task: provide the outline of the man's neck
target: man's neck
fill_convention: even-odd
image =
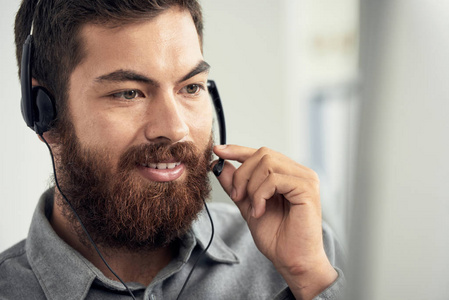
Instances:
[[[114,272],[125,282],[137,282],[146,285],[150,284],[157,274],[161,270],[170,262],[177,252],[177,246],[173,245],[151,251],[142,251],[134,252],[127,250],[122,250],[110,249],[103,247],[99,247],[100,251],[107,262]],[[113,280],[118,280],[106,266],[93,247],[89,247],[83,244],[69,222],[64,216],[62,212],[61,201],[56,197],[61,197],[56,190],[53,209],[50,221],[51,225],[60,238],[86,258],[107,277]]]

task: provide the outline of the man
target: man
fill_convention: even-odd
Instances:
[[[134,0],[43,0],[39,2],[24,0],[16,18],[17,61],[21,61],[22,47],[33,23],[32,77],[34,86],[44,86],[55,97],[57,116],[52,125],[40,138],[49,145],[55,157],[56,181],[60,188],[52,188],[41,197],[32,222],[28,238],[0,255],[0,299],[120,299],[134,296],[139,299],[313,299],[338,298],[344,278],[340,270],[341,250],[326,225],[322,225],[318,178],[313,171],[270,149],[252,149],[236,145],[212,146],[212,108],[207,92],[208,65],[202,56],[202,18],[199,5],[195,0],[164,1]],[[213,242],[203,257],[200,253],[205,249],[211,234],[210,224],[203,210],[210,189],[207,175],[210,168],[212,151],[221,158],[241,162],[239,169],[227,162],[218,180],[239,209],[221,205],[210,205],[215,228]],[[95,242],[110,268],[102,260],[84,231],[83,226]]]

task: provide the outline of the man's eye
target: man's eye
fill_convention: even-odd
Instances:
[[[139,91],[135,90],[125,90],[111,95],[115,98],[123,98],[127,100],[132,100],[136,98],[141,95],[140,94]]]
[[[189,94],[193,95],[199,93],[201,88],[200,85],[196,84],[191,84],[185,87],[185,91]]]

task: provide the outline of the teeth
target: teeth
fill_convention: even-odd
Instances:
[[[142,166],[151,168],[156,169],[172,169],[180,165],[181,163],[182,162],[178,162],[174,163],[150,163],[149,165],[145,164],[141,164]]]

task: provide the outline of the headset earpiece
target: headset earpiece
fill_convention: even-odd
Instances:
[[[21,65],[21,88],[22,92],[21,107],[22,115],[27,125],[38,134],[40,135],[49,130],[53,121],[55,120],[56,116],[55,102],[53,97],[49,91],[43,87],[40,86],[32,88],[31,68],[32,46],[33,36],[29,34],[23,46]]]
[[[33,87],[32,92],[33,98],[35,101],[37,109],[36,116],[37,114],[37,118],[34,123],[34,130],[40,135],[50,129],[53,121],[55,120],[56,116],[55,102],[50,92],[42,86]]]
[[[23,46],[22,56],[21,63],[21,90],[22,94],[21,103],[21,109],[22,115],[28,127],[34,129],[34,111],[32,103],[32,92],[31,85],[32,87],[31,78],[31,67],[30,63],[31,59],[32,36],[30,34],[26,40]]]

